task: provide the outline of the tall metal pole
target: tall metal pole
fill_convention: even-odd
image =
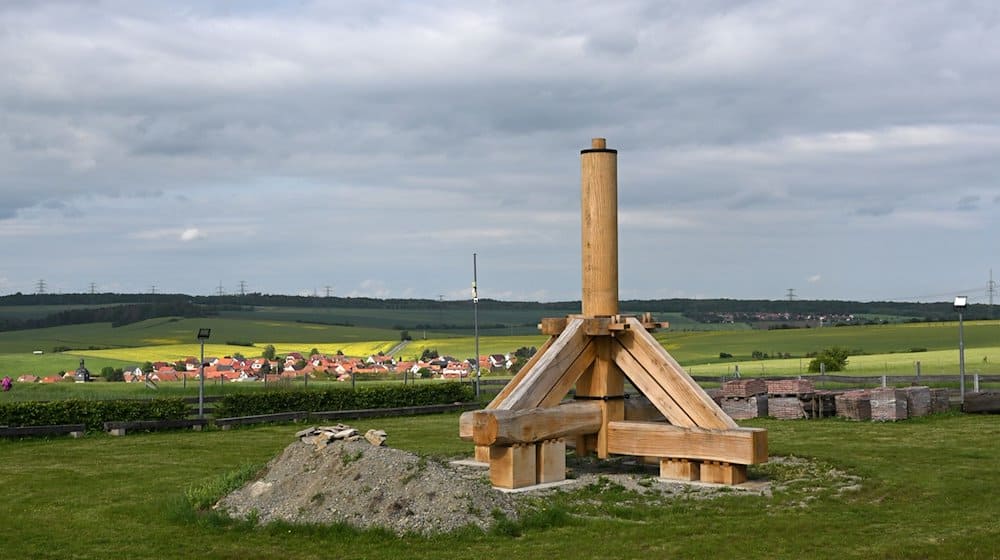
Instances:
[[[472,287],[474,310],[475,359],[476,375],[476,381],[475,394],[478,400],[480,396],[481,372],[479,352],[479,339],[478,316],[478,298],[477,275],[477,254],[473,253],[473,269],[474,277]]]
[[[199,384],[199,419],[204,419],[204,343],[205,339],[200,337],[200,347]]]
[[[960,309],[959,314],[959,356],[960,364],[959,362],[960,372],[960,402],[964,404],[965,388],[965,368],[964,345],[963,315]]]

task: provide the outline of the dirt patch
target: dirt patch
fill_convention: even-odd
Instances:
[[[262,524],[280,520],[296,523],[345,523],[359,528],[382,527],[399,534],[410,532],[425,534],[448,532],[467,525],[474,525],[485,530],[491,527],[498,514],[516,520],[517,512],[514,498],[493,490],[484,472],[473,469],[453,469],[444,464],[393,448],[373,445],[362,441],[336,441],[319,450],[316,446],[296,441],[268,464],[264,476],[222,499],[216,506],[235,517],[248,518],[256,517]]]

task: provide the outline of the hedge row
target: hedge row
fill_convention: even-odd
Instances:
[[[158,398],[146,400],[92,400],[70,399],[54,401],[21,401],[0,403],[0,425],[17,426],[29,426],[85,423],[88,430],[101,430],[105,421],[169,420],[182,419],[188,415],[190,408],[181,398]]]
[[[364,387],[354,390],[347,388],[316,390],[303,389],[229,394],[214,405],[214,414],[216,418],[246,416],[294,411],[329,411],[386,408],[441,404],[474,400],[474,391],[469,385],[453,382],[438,384]]]

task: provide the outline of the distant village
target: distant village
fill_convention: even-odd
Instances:
[[[362,357],[316,354],[307,356],[297,352],[291,352],[284,356],[273,359],[232,356],[205,358],[204,379],[216,382],[268,382],[305,377],[335,379],[339,381],[350,381],[352,376],[373,377],[392,375],[405,375],[417,378],[462,379],[476,373],[475,359],[459,360],[449,356],[431,357],[410,362],[381,354]],[[158,361],[126,368],[122,371],[121,380],[127,383],[172,382],[199,377],[201,363],[197,357],[185,357],[172,362]],[[27,374],[19,376],[16,381],[20,383],[55,383],[67,381],[85,382],[92,379],[82,360],[80,367],[60,375],[42,376]],[[514,353],[479,356],[479,371],[483,373],[501,373],[510,371],[520,359]]]

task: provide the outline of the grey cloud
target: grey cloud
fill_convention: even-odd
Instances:
[[[976,211],[979,207],[980,197],[975,195],[968,195],[970,196],[965,196],[959,199],[956,208],[960,211]]]
[[[874,206],[870,207],[857,208],[856,214],[860,216],[873,217],[878,217],[890,215],[894,210],[894,208],[887,206]]]
[[[424,254],[437,243],[444,258],[493,247],[526,268],[537,264],[516,246],[537,243],[568,256],[578,249],[573,215],[579,210],[578,150],[600,135],[620,151],[620,206],[637,228],[683,237],[695,248],[709,236],[714,217],[738,233],[767,230],[776,237],[805,238],[787,222],[811,220],[811,231],[835,231],[854,216],[866,228],[880,216],[915,216],[1000,201],[996,183],[1000,127],[993,126],[1000,102],[994,68],[1000,63],[995,12],[988,4],[875,5],[861,1],[818,5],[779,1],[673,3],[630,1],[612,3],[472,4],[455,2],[334,4],[116,2],[3,4],[1,12],[0,42],[0,158],[0,221],[21,233],[37,226],[42,212],[77,208],[87,221],[117,220],[124,213],[158,221],[163,210],[179,232],[202,224],[173,222],[191,207],[203,208],[218,220],[278,222],[267,242],[291,260],[304,257],[289,249],[328,230],[342,247],[358,247],[350,262],[368,262],[362,253]],[[720,273],[679,248],[673,257],[700,274],[656,291],[736,296],[716,280]],[[169,249],[194,258],[230,247],[228,237],[215,235]],[[515,272],[499,271],[510,293],[534,293]],[[552,267],[577,280],[572,257]],[[846,290],[834,277],[824,276],[824,290]],[[386,281],[387,290],[429,289]],[[577,297],[573,291],[548,290],[552,297]],[[117,258],[139,248],[123,243]],[[882,219],[885,228],[908,222]],[[942,184],[955,186],[942,201]],[[355,287],[368,277],[343,282]],[[352,274],[345,266],[330,274]]]

